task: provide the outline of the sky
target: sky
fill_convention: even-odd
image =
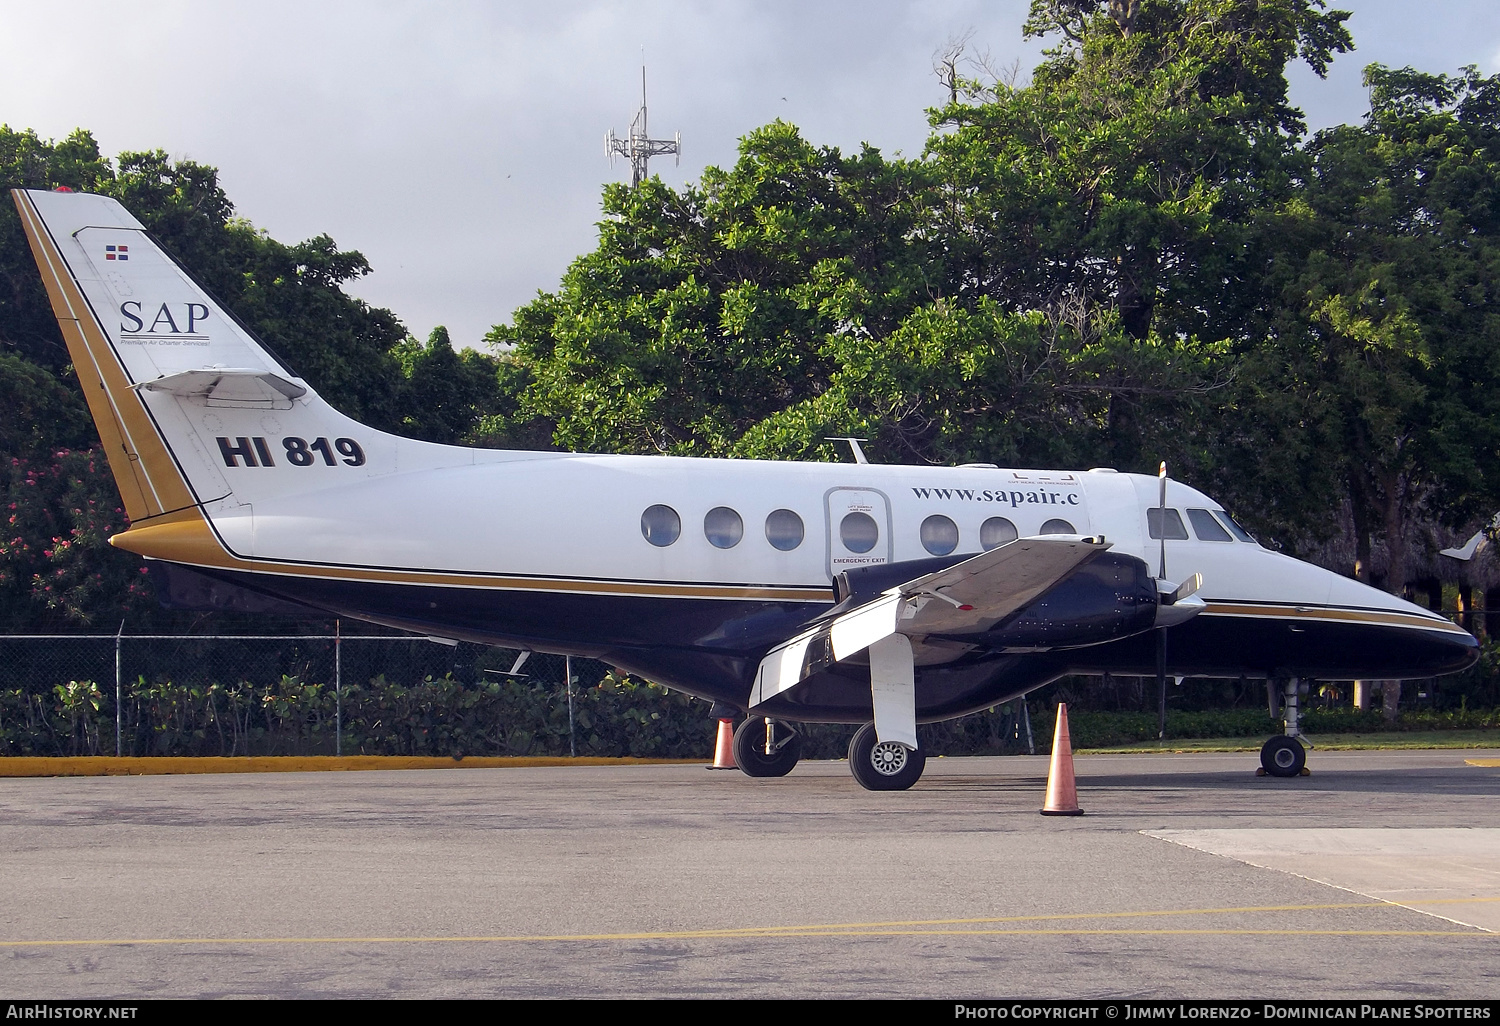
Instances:
[[[328,233],[341,248],[361,250],[375,270],[349,290],[374,305],[389,307],[418,338],[446,324],[456,345],[481,347],[484,334],[539,292],[554,290],[571,260],[594,247],[603,184],[630,178],[628,165],[605,159],[605,132],[625,133],[639,103],[642,57],[647,65],[651,135],[682,138],[682,159],[657,158],[650,169],[674,187],[696,180],[705,166],[733,164],[739,137],[777,118],[791,122],[813,143],[851,150],[866,142],[888,154],[918,155],[927,135],[926,109],[944,98],[931,67],[935,50],[961,35],[999,66],[1033,67],[1042,44],[1020,38],[1027,0],[678,0],[428,3],[231,0],[203,3],[71,0],[67,19],[33,0],[0,0],[0,122],[57,140],[79,126],[92,131],[106,154],[149,148],[215,166],[239,214],[285,243]],[[1486,74],[1500,72],[1500,5],[1490,0],[1343,0],[1358,50],[1336,60],[1327,81],[1298,64],[1291,73],[1292,95],[1314,128],[1359,120],[1368,108],[1360,70],[1371,61],[1438,72],[1475,64]]]

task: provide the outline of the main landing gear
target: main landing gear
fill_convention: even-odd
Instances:
[[[1299,699],[1304,688],[1298,678],[1292,677],[1284,681],[1282,699],[1284,733],[1270,738],[1262,747],[1260,757],[1262,768],[1258,774],[1282,777],[1291,777],[1307,775],[1309,771],[1305,768],[1306,750],[1298,727]]]
[[[880,742],[873,723],[867,723],[857,730],[849,746],[850,769],[856,781],[869,790],[882,791],[905,790],[913,786],[924,772],[926,759],[925,752],[909,748],[896,741]],[[800,759],[802,737],[790,724],[752,715],[741,723],[732,736],[735,764],[750,777],[778,777],[787,775]]]
[[[921,776],[925,767],[925,752],[909,748],[897,741],[880,741],[873,723],[866,723],[856,732],[850,743],[848,759],[851,771],[856,781],[868,790],[883,791],[910,789]]]
[[[746,774],[753,777],[778,777],[787,775],[800,760],[801,736],[788,724],[761,717],[751,716],[741,723],[733,734],[733,749],[736,765]]]

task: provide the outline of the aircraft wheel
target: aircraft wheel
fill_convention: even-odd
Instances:
[[[766,755],[766,721],[763,717],[751,716],[741,723],[733,734],[733,751],[736,764],[743,772],[752,777],[778,777],[787,775],[800,759],[801,737],[784,724],[773,724],[773,739],[781,744],[772,755]]]
[[[924,751],[909,749],[897,742],[879,742],[873,722],[859,728],[850,743],[849,762],[853,776],[866,789],[880,791],[910,789],[923,774],[926,758]]]
[[[1269,739],[1262,747],[1260,756],[1262,766],[1269,775],[1281,777],[1294,777],[1300,774],[1306,762],[1306,753],[1301,743],[1295,738],[1284,735],[1278,735]]]

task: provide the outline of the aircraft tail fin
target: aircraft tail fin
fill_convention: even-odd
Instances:
[[[185,272],[116,200],[92,194],[15,189],[13,197],[106,452],[134,533],[151,524],[193,519],[211,505],[247,507],[254,499],[331,485],[394,469],[396,438],[356,423],[330,407]]]

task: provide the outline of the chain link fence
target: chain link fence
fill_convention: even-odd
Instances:
[[[478,755],[629,755],[691,758],[710,755],[714,727],[709,704],[615,672],[598,661],[533,653],[517,668],[518,651],[402,635],[113,635],[0,635],[0,755],[333,755],[337,754]]]
[[[531,653],[518,667],[519,651],[405,635],[345,635],[333,630],[321,635],[0,635],[0,756],[23,756],[468,755],[712,758],[717,728],[710,703],[620,673],[594,660]],[[923,745],[932,755],[1011,754],[1049,750],[1054,703],[1069,702],[1075,747],[1124,743],[1156,737],[1156,716],[1133,708],[1155,687],[1148,682],[1066,679],[1022,701],[919,729]],[[1474,671],[1441,681],[1441,691],[1412,687],[1400,727],[1346,708],[1346,696],[1310,703],[1304,728],[1315,731],[1489,727],[1500,721],[1500,651],[1492,643]],[[1168,737],[1268,736],[1281,728],[1266,712],[1261,682],[1203,680],[1171,688]],[[804,759],[837,759],[845,756],[853,726],[800,724]]]
[[[599,661],[533,653],[517,666],[520,651],[406,635],[130,635],[0,635],[0,754],[33,756],[470,755],[626,756],[711,760],[717,728],[710,703],[620,673]],[[924,745],[946,754],[1017,754],[1035,750],[1024,703],[1014,703],[974,718],[922,727]],[[844,758],[854,726],[801,724],[804,758]]]

